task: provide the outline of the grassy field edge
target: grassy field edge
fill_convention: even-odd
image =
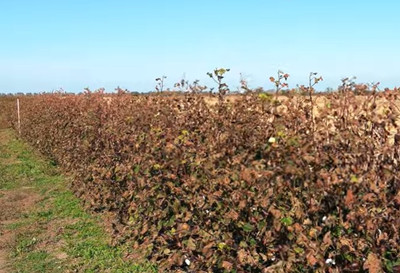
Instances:
[[[129,254],[129,245],[113,247],[110,243],[111,239],[101,224],[101,218],[85,212],[80,202],[68,188],[68,178],[61,175],[56,166],[52,165],[48,160],[44,159],[28,145],[17,139],[12,131],[8,129],[1,129],[0,134],[0,198],[4,199],[9,198],[11,202],[10,211],[15,211],[14,216],[1,222],[0,232],[4,234],[12,234],[8,252],[9,270],[15,272],[157,272],[156,266],[144,261],[134,263],[124,259],[125,255]]]

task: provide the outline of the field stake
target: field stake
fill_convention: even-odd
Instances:
[[[17,99],[17,109],[18,125],[18,130],[20,136],[21,134],[21,127],[20,112],[20,103],[18,97]]]

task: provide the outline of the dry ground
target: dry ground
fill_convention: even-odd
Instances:
[[[24,213],[28,212],[32,205],[34,205],[38,200],[38,194],[34,193],[31,188],[27,187],[22,189],[12,190],[8,190],[0,191],[0,206],[1,210],[0,217],[0,273],[5,273],[9,272],[11,266],[8,261],[10,253],[14,245],[16,234],[14,230],[10,230],[5,227],[15,224],[21,216]]]

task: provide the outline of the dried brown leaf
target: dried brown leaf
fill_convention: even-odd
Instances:
[[[363,269],[368,269],[369,271],[369,273],[382,273],[383,271],[381,266],[381,262],[377,256],[377,255],[371,252],[368,256],[363,266]]]

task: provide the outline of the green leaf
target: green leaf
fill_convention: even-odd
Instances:
[[[174,214],[169,220],[165,222],[164,226],[172,226],[175,222],[176,218]]]
[[[281,219],[281,223],[285,225],[286,226],[291,226],[293,223],[293,219],[289,216],[290,217],[285,217]]]
[[[259,224],[257,226],[259,230],[260,228],[260,230],[266,226],[267,224],[268,223],[264,220],[261,221],[257,223]]]
[[[300,247],[295,247],[294,249],[295,253],[299,254],[304,253],[304,249]]]
[[[186,245],[189,249],[194,251],[195,249],[196,251],[196,246],[195,242],[193,238],[189,238],[186,243]]]
[[[358,182],[358,180],[357,176],[353,175],[351,175],[351,179],[350,177],[351,182],[356,183]]]
[[[343,255],[343,256],[347,261],[352,262],[353,262],[354,259],[353,258],[350,254],[346,253],[344,254]]]
[[[221,242],[219,243],[218,244],[218,249],[221,250],[222,250],[228,246],[224,243],[222,242]]]
[[[249,223],[245,223],[242,227],[242,229],[246,232],[250,232],[254,230],[254,227]]]

